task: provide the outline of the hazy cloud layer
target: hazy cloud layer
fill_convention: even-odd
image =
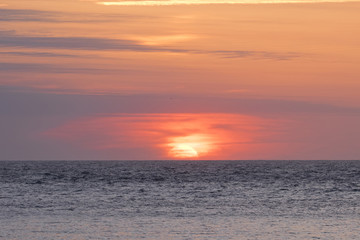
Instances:
[[[126,96],[108,95],[76,95],[46,94],[26,92],[19,92],[20,89],[3,87],[0,91],[0,114],[3,115],[42,115],[53,114],[80,115],[130,113],[207,113],[211,112],[224,113],[234,113],[255,115],[262,116],[276,114],[300,114],[304,113],[321,114],[327,113],[356,115],[360,114],[360,109],[343,107],[339,106],[301,101],[295,101],[280,99],[261,99],[241,98],[237,99],[231,98],[165,95],[130,95]]]
[[[358,120],[360,115],[359,109],[307,102],[269,99],[238,99],[209,97],[152,95],[106,96],[43,94],[27,92],[23,89],[0,87],[0,105],[1,131],[0,142],[1,160],[22,159],[58,159],[155,159],[162,155],[151,145],[144,144],[137,149],[135,144],[145,137],[134,133],[146,132],[148,143],[154,143],[152,134],[162,134],[165,146],[174,147],[166,140],[173,137],[174,142],[194,139],[203,136],[198,126],[193,124],[191,118],[185,118],[178,121],[174,116],[184,113],[190,117],[192,113],[214,122],[206,128],[205,133],[211,133],[215,136],[222,136],[222,133],[234,133],[234,129],[243,129],[233,138],[225,137],[226,144],[238,144],[232,150],[240,151],[226,159],[257,159],[261,158],[292,159],[355,159],[359,154],[356,146],[359,136]],[[167,116],[164,129],[159,129],[158,121],[151,117],[154,113],[160,117]],[[249,117],[263,119],[254,125],[254,120],[249,121],[256,127],[243,127],[243,121]],[[188,131],[192,133],[169,134],[169,123],[171,129]],[[226,122],[220,115],[224,113],[238,115],[239,119],[231,116]],[[266,133],[276,134],[280,136],[269,139],[264,143],[264,138],[269,137]],[[136,114],[136,118],[121,118],[123,116]],[[253,139],[243,138],[250,132]],[[255,133],[265,128],[259,132],[264,136],[259,138]],[[121,144],[131,138],[131,144]],[[177,149],[165,148],[171,152]],[[239,144],[238,137],[244,142]],[[73,147],[81,145],[87,148]],[[339,144],[345,145],[338,149]],[[204,141],[212,138],[205,137]],[[190,121],[190,126],[185,124]],[[124,125],[124,121],[130,124]]]

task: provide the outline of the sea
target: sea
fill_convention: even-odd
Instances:
[[[360,161],[0,161],[0,239],[11,240],[47,240],[62,239],[66,240],[113,239],[131,240],[136,239],[161,240],[183,239],[194,240],[238,240],[247,239],[256,240],[269,239],[273,240],[310,239],[339,240],[360,239]]]

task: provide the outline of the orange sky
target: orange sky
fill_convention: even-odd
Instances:
[[[199,1],[195,0],[173,1],[13,0],[0,0],[0,88],[2,99],[0,113],[4,123],[2,127],[7,134],[2,137],[3,146],[1,159],[193,159],[359,159],[360,152],[354,145],[360,130],[356,123],[359,117],[360,101],[360,72],[359,68],[360,54],[360,2],[356,1],[270,1]],[[153,139],[147,131],[161,134]],[[41,151],[46,144],[48,152]],[[211,128],[220,124],[222,128]]]

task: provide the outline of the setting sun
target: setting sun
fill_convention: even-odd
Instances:
[[[166,144],[170,147],[169,153],[170,157],[179,158],[197,158],[201,156],[205,156],[210,152],[215,150],[216,138],[220,137],[214,133],[208,133],[206,134],[194,134],[186,136],[182,136],[170,137],[169,140],[170,143]]]
[[[178,158],[197,158],[198,156],[198,152],[192,147],[188,145],[184,144],[175,144],[175,145],[170,151],[170,153],[173,157]]]

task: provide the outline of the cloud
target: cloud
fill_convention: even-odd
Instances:
[[[229,51],[223,50],[221,51],[205,51],[202,53],[214,54],[220,56],[224,58],[242,58],[251,57],[257,59],[263,59],[282,60],[290,60],[302,56],[298,53],[292,52],[283,53],[279,53],[262,51]]]
[[[38,57],[72,57],[70,58],[78,57],[82,57],[81,55],[69,54],[54,53],[48,52],[24,52],[16,51],[18,52],[12,51],[5,51],[1,52],[0,50],[0,55],[6,55],[21,56]]]
[[[321,3],[354,2],[358,2],[358,0],[144,0],[128,1],[98,1],[97,4],[108,6],[161,6],[184,5],[199,5],[220,4],[267,4],[300,3]]]
[[[5,72],[10,73],[28,72],[45,73],[80,73],[93,74],[97,73],[101,74],[112,73],[127,73],[132,72],[132,70],[124,69],[115,69],[93,68],[89,68],[69,67],[60,65],[46,64],[21,63],[14,63],[0,62],[0,72],[5,73]]]
[[[49,37],[27,36],[16,35],[11,31],[0,31],[0,46],[11,47],[38,48],[44,49],[48,48],[57,49],[88,50],[109,50],[130,51],[153,52],[157,51],[166,52],[189,52],[188,50],[151,47],[144,45],[140,44],[136,41],[119,39],[94,38],[86,37]]]
[[[203,97],[199,97],[188,95],[94,95],[58,94],[29,92],[30,90],[4,86],[0,88],[0,115],[50,115],[54,114],[65,115],[77,115],[111,114],[124,113],[135,114],[144,113],[148,114],[155,113],[223,113],[243,114],[257,116],[312,114],[318,115],[325,114],[348,115],[360,115],[360,108],[350,108],[321,103],[280,99],[272,99],[264,98],[260,99],[248,98]]]
[[[138,41],[125,39],[92,38],[88,37],[56,37],[34,36],[28,36],[18,35],[11,31],[0,31],[0,46],[7,47],[19,47],[35,49],[57,49],[80,50],[106,50],[146,52],[168,52],[177,53],[200,54],[210,54],[220,56],[226,58],[242,58],[249,57],[263,59],[288,60],[300,55],[296,53],[281,53],[261,51],[240,51],[234,50],[230,51],[222,50],[207,50],[185,49],[154,46],[145,45]]]
[[[42,11],[26,9],[0,9],[0,22],[24,21],[28,22],[31,21],[35,22],[42,21],[44,22],[55,21],[55,19],[53,19],[55,13],[53,12]]]
[[[122,22],[127,21],[134,21],[148,19],[146,20],[160,18],[157,16],[134,15],[120,14],[101,14],[85,13],[81,13],[81,16],[79,18],[79,14],[70,13],[66,12],[46,11],[27,9],[9,9],[5,8],[0,10],[0,22],[63,22],[78,22],[82,23],[101,22],[112,22],[121,20]]]

